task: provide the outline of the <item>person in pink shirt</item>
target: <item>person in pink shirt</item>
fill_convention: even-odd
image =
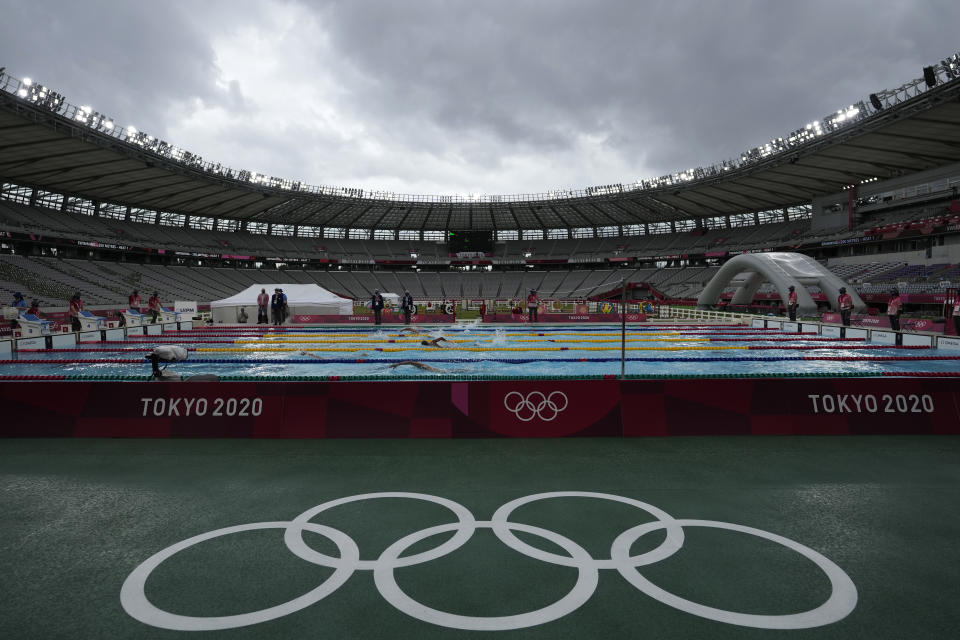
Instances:
[[[539,298],[535,290],[531,289],[527,299],[526,305],[528,310],[529,318],[529,322],[533,323],[537,321],[538,308],[539,304]]]
[[[840,311],[843,326],[850,326],[850,320],[853,307],[852,298],[847,292],[846,287],[839,288],[838,307]]]
[[[789,286],[789,291],[787,307],[790,320],[795,322],[798,303],[798,298],[794,286]]]
[[[138,290],[134,290],[128,297],[128,309],[132,309],[138,312],[142,311],[141,310],[141,298],[139,294]]]
[[[268,324],[268,310],[270,302],[270,296],[266,293],[265,288],[262,288],[260,293],[257,298],[258,312],[258,320],[257,324]]]
[[[891,326],[894,331],[900,331],[900,315],[902,311],[902,300],[897,289],[895,288],[890,291],[891,298],[888,302],[887,313]]]

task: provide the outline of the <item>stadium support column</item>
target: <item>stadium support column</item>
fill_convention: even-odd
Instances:
[[[622,291],[621,294],[621,379],[625,379],[625,340],[626,307],[626,277],[621,280]]]
[[[850,184],[849,187],[848,216],[848,230],[851,231],[853,230],[854,214],[854,195],[855,185]]]

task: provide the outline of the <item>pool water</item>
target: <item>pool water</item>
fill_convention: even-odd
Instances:
[[[22,351],[0,364],[0,377],[41,376],[144,376],[151,370],[143,357],[159,344],[176,344],[189,348],[189,360],[169,365],[169,370],[185,376],[201,374],[271,378],[331,376],[371,376],[401,379],[408,378],[463,376],[509,376],[514,377],[619,375],[621,371],[621,333],[618,325],[529,325],[498,327],[475,324],[420,327],[421,336],[401,332],[402,327],[301,327],[263,330],[255,327],[213,327],[111,343],[93,343],[72,349]],[[960,352],[924,348],[897,348],[870,343],[860,339],[839,339],[730,325],[633,325],[626,328],[626,375],[663,376],[761,375],[766,376],[827,375],[908,375],[919,372],[943,373],[960,372]],[[440,347],[421,344],[441,337]]]

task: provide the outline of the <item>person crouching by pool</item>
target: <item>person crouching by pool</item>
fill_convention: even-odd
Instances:
[[[529,320],[532,323],[537,321],[538,308],[539,304],[539,298],[537,295],[536,290],[532,289],[527,297],[527,305]]]
[[[384,307],[384,300],[378,289],[375,289],[371,299],[371,308],[373,311],[375,325],[381,325],[381,314]]]
[[[843,326],[850,326],[850,322],[853,305],[851,297],[844,286],[839,289],[838,306],[840,313]]]

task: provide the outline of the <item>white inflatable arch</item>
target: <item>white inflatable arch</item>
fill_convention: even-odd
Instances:
[[[855,312],[865,312],[867,307],[852,286],[848,287],[844,281],[807,255],[789,252],[773,252],[769,253],[745,254],[734,257],[723,265],[698,298],[698,309],[711,308],[717,304],[724,289],[740,274],[748,274],[735,293],[731,305],[749,305],[763,282],[770,282],[775,285],[781,298],[786,306],[789,293],[788,286],[794,286],[798,297],[798,313],[802,315],[816,315],[817,307],[806,287],[817,286],[826,294],[831,308],[835,310],[840,287],[847,287],[847,292],[851,296]]]

